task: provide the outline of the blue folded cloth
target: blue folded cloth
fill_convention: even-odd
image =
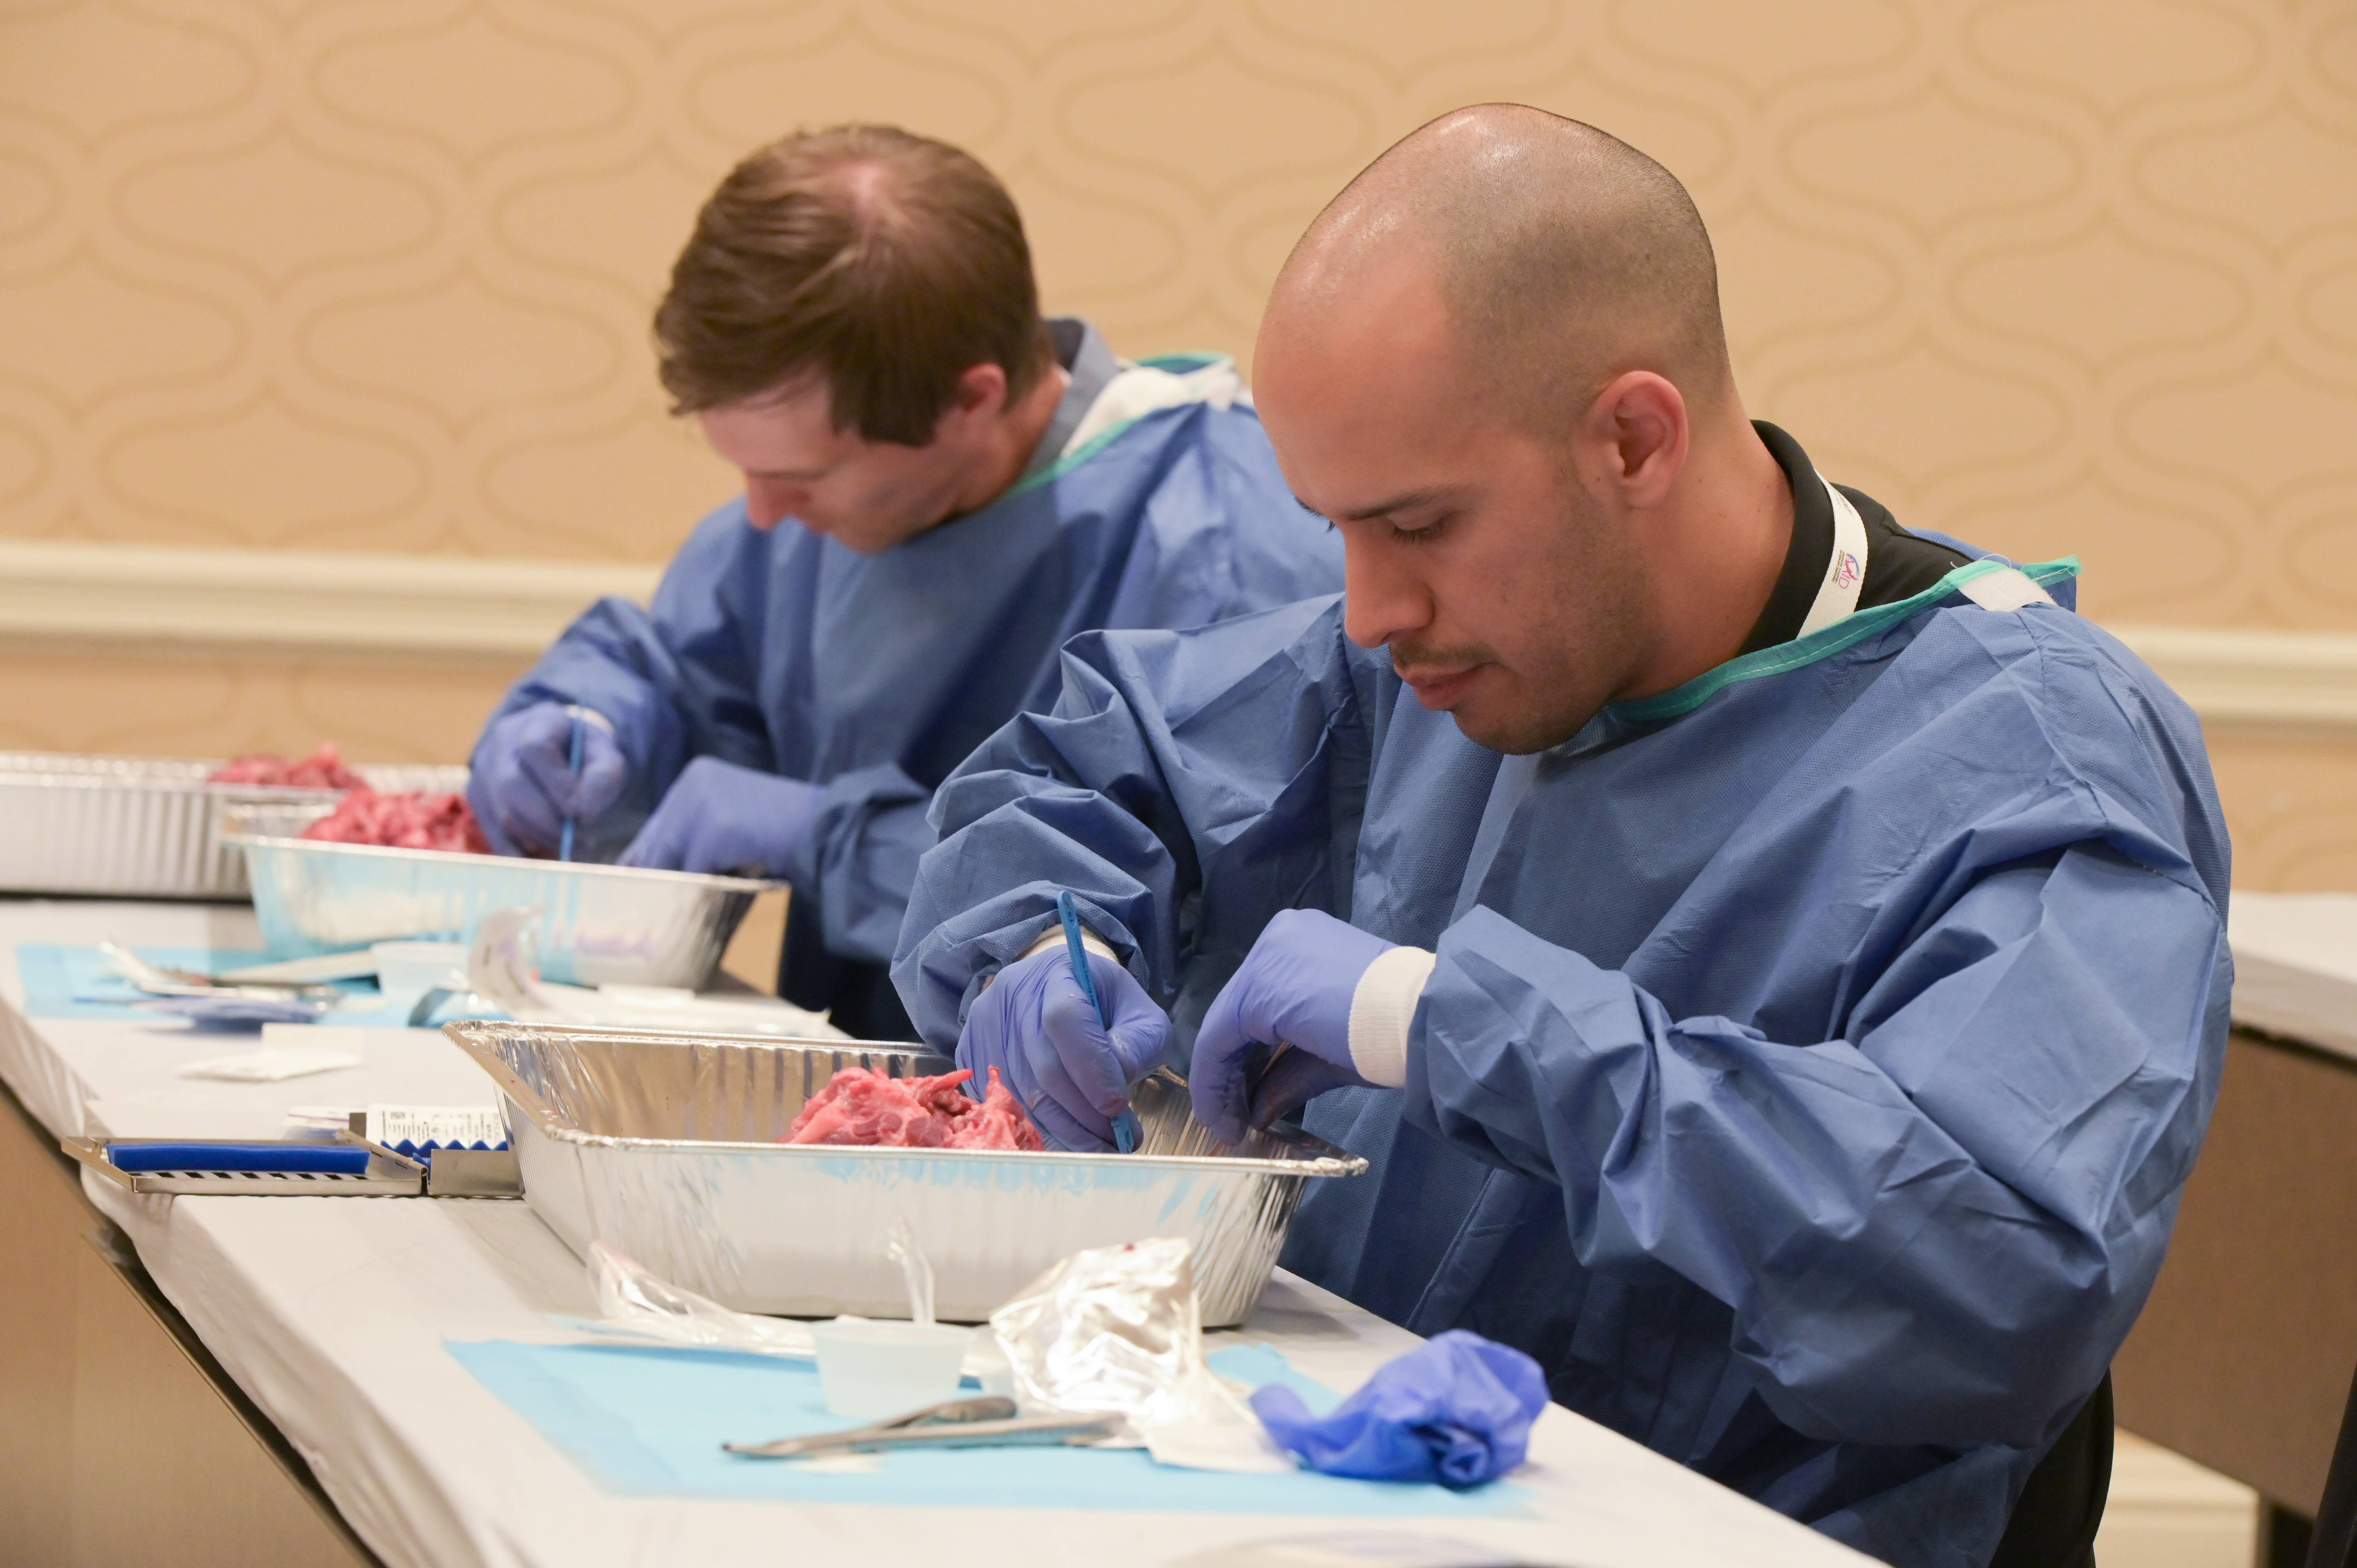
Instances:
[[[1251,1403],[1275,1441],[1316,1472],[1368,1479],[1435,1483],[1456,1489],[1480,1486],[1523,1463],[1530,1428],[1549,1400],[1539,1365],[1526,1354],[1467,1331],[1450,1330],[1385,1364],[1360,1389],[1324,1417],[1313,1416],[1297,1393],[1281,1384],[1271,1383],[1252,1393]]]

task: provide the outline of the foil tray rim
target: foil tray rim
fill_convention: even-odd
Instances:
[[[486,862],[557,875],[576,875],[639,881],[651,880],[721,891],[760,893],[783,889],[786,882],[582,861],[567,862],[451,851],[440,851],[350,843],[235,832],[221,834],[221,843],[240,847],[313,854],[352,855],[480,868]]]
[[[532,1116],[538,1130],[552,1140],[587,1147],[679,1154],[746,1154],[811,1157],[847,1157],[881,1161],[916,1160],[1041,1162],[1098,1165],[1125,1169],[1146,1167],[1258,1173],[1288,1176],[1330,1176],[1363,1175],[1369,1162],[1342,1151],[1292,1161],[1211,1155],[1092,1154],[1076,1151],[894,1147],[652,1139],[587,1133],[549,1122],[503,1088],[502,1092]]]
[[[1004,1161],[1136,1169],[1141,1167],[1321,1177],[1359,1176],[1370,1169],[1368,1160],[1305,1133],[1298,1146],[1318,1151],[1299,1159],[1270,1159],[1246,1156],[1098,1154],[1071,1151],[985,1150],[660,1139],[585,1132],[558,1121],[551,1108],[480,1036],[516,1026],[500,1021],[458,1020],[443,1026],[443,1033],[492,1078],[504,1099],[522,1112],[544,1137],[578,1147],[696,1155],[720,1153],[889,1161]],[[834,1041],[765,1036],[679,1035],[615,1026],[558,1026],[565,1033],[664,1045],[694,1043],[767,1049],[799,1047],[836,1051],[854,1049],[942,1059],[939,1053],[911,1042]]]

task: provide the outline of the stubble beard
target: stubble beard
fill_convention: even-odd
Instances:
[[[1514,668],[1484,652],[1507,677],[1511,692],[1495,714],[1453,713],[1463,734],[1478,745],[1508,755],[1530,755],[1572,739],[1610,700],[1634,665],[1641,638],[1641,573],[1624,542],[1577,499],[1566,503],[1557,545],[1532,565],[1533,581],[1539,585],[1532,619],[1538,630]]]

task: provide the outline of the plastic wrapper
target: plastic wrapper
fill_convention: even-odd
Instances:
[[[661,1278],[613,1247],[599,1240],[589,1244],[587,1272],[600,1320],[585,1327],[617,1330],[675,1344],[809,1359],[815,1357],[815,1345],[807,1325],[738,1313]]]
[[[598,1316],[594,1320],[551,1315],[561,1326],[594,1333],[654,1340],[679,1346],[744,1352],[802,1360],[815,1360],[816,1344],[810,1324],[737,1312],[667,1281],[605,1242],[592,1242],[588,1252],[587,1273]],[[989,1337],[977,1333],[964,1357],[963,1374],[975,1380],[986,1392],[1006,1392],[1006,1366],[1002,1353]]]
[[[1269,1439],[1240,1391],[1211,1371],[1204,1358],[1200,1309],[1193,1277],[1191,1243],[1182,1239],[1162,1238],[1078,1252],[1045,1273],[990,1316],[991,1326],[1010,1365],[1014,1396],[1026,1414],[1112,1414],[1123,1416],[1128,1433],[1108,1445],[1146,1446],[1159,1462],[1196,1468],[1246,1472],[1291,1469],[1293,1464]]]
[[[925,1326],[935,1322],[935,1283],[932,1270],[904,1218],[896,1218],[884,1243],[887,1255],[901,1267],[908,1289],[910,1321]]]
[[[272,1024],[317,1024],[335,1008],[333,1003],[294,997],[260,997],[227,994],[213,996],[176,996],[139,1001],[130,1004],[139,1011],[184,1017],[196,1029],[228,1032],[252,1032]]]

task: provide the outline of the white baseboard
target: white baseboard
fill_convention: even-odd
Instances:
[[[161,546],[0,539],[0,646],[81,647],[113,650],[511,664],[536,654],[585,607],[606,594],[644,601],[662,573],[659,565]],[[2252,725],[2357,736],[2357,636],[2244,628],[2119,625],[2112,628],[2191,703],[2208,725]]]

